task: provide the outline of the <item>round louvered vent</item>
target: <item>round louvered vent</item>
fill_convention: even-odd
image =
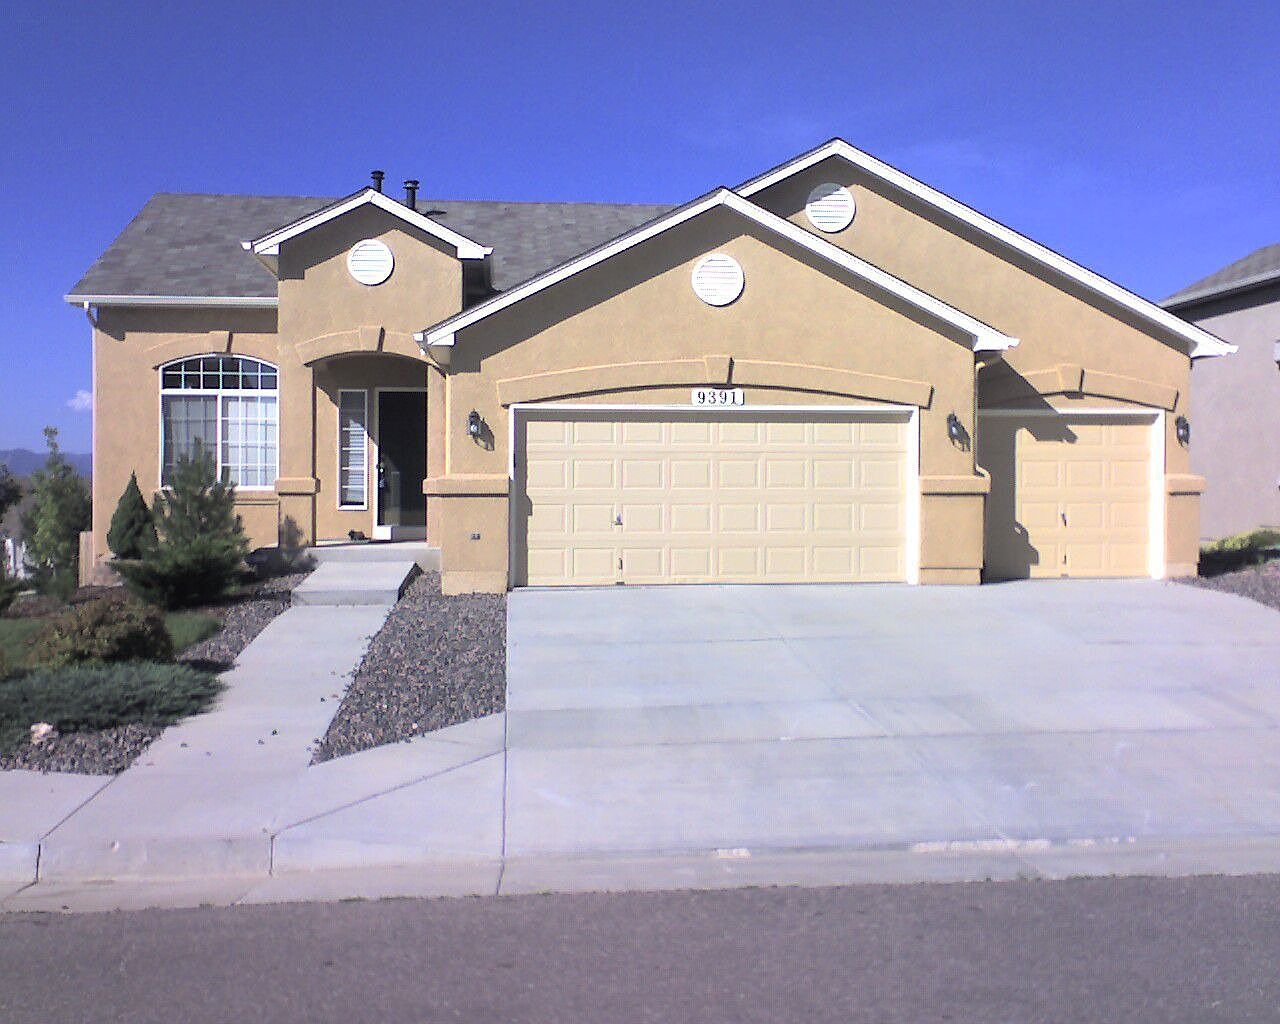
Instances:
[[[355,244],[348,253],[347,266],[351,275],[356,281],[365,285],[377,285],[386,281],[390,276],[394,268],[394,257],[388,246],[377,239],[365,239]]]
[[[827,233],[840,231],[849,226],[855,216],[855,200],[847,188],[835,183],[828,182],[819,185],[810,192],[806,206],[806,213],[813,226]]]
[[[704,257],[695,265],[692,275],[692,286],[695,294],[705,302],[714,306],[725,306],[737,299],[743,291],[745,280],[742,268],[733,257],[718,253]]]

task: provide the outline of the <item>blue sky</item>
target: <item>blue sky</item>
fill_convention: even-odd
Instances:
[[[44,424],[58,425],[69,450],[88,450],[92,415],[76,395],[90,386],[89,330],[82,313],[60,298],[154,191],[192,191],[338,195],[362,185],[376,165],[395,183],[417,176],[427,197],[679,202],[721,183],[730,185],[836,134],[1148,297],[1158,297],[1280,236],[1280,125],[1274,92],[1280,6],[1274,3],[852,4],[673,4],[219,3],[208,4],[23,4],[8,10],[0,46],[0,336],[0,447],[39,447]]]

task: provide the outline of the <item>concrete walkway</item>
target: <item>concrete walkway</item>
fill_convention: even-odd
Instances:
[[[372,582],[367,567],[346,562],[332,567],[323,585],[335,595],[334,604],[294,607],[277,618],[244,650],[223,680],[227,687],[213,710],[166,730],[127,771],[113,778],[19,772],[0,772],[0,885],[41,881],[114,878],[177,878],[269,872],[271,865],[271,839],[280,813],[298,789],[311,759],[311,746],[325,731],[351,675],[413,568],[413,562],[380,563]]]
[[[39,848],[39,884],[13,877],[6,909],[98,908],[360,897],[1130,874],[1280,872],[1280,615],[1251,601],[1173,584],[1126,581],[1017,584],[976,588],[840,587],[707,587],[515,592],[508,607],[508,713],[307,768],[305,745],[323,729],[343,680],[318,668],[356,660],[380,613],[373,609],[298,608],[284,616],[316,615],[313,644],[283,638],[270,659],[225,704],[227,731],[193,721],[168,733],[139,764],[95,794],[67,785],[58,808],[23,825],[21,846]]]

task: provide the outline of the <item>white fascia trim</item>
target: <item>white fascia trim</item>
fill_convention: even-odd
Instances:
[[[835,139],[738,187],[737,192],[747,197],[833,156],[840,157],[870,174],[978,230],[1040,264],[1059,273],[1186,341],[1192,358],[1226,355],[1236,351],[1236,347],[1170,313],[1158,306],[897,169],[839,139]]]
[[[191,296],[169,295],[87,295],[69,294],[64,296],[64,301],[72,304],[86,306],[138,306],[274,308],[278,306],[278,298],[274,296]]]
[[[414,337],[427,347],[448,347],[455,343],[457,332],[517,302],[675,227],[717,206],[725,207],[847,270],[866,281],[967,334],[972,338],[974,351],[1002,351],[1016,346],[1018,342],[980,321],[788,221],[760,207],[727,188],[721,188],[703,198],[609,244],[566,263],[554,271],[501,294]]]
[[[368,188],[348,198],[300,219],[260,238],[240,243],[244,249],[260,256],[278,256],[281,243],[337,218],[363,205],[372,205],[390,214],[454,247],[459,259],[481,259],[490,255],[492,250],[454,231],[374,189]]]

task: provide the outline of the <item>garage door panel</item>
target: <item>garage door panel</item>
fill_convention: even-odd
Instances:
[[[786,531],[797,532],[802,532],[806,529],[807,511],[808,506],[804,504],[767,504],[766,509],[766,528],[771,531],[778,532]]]
[[[584,410],[549,428],[535,415],[519,436],[526,438],[525,451],[516,453],[528,526],[518,541],[530,585],[614,583],[899,580],[905,576],[908,416],[885,421],[828,414],[674,414],[621,413]]]
[[[644,488],[665,489],[664,472],[664,461],[658,457],[649,459],[627,459],[622,462],[622,486],[627,489]]]
[[[614,489],[617,481],[617,465],[613,460],[596,458],[583,458],[574,460],[571,464],[571,477],[574,488],[587,488]]]
[[[760,468],[758,460],[754,459],[748,460],[726,458],[719,461],[717,466],[718,472],[717,477],[721,489],[744,488],[756,489],[760,486]]]
[[[612,504],[575,504],[572,508],[572,531],[577,534],[589,533],[594,532],[604,534],[608,534],[614,526],[614,513]]]
[[[842,457],[819,455],[813,459],[813,484],[815,488],[828,488],[843,489],[854,488],[856,481],[856,461],[848,457]]]
[[[867,457],[860,461],[860,483],[863,488],[886,490],[897,492],[901,490],[904,480],[904,466],[901,459],[877,455]]]

